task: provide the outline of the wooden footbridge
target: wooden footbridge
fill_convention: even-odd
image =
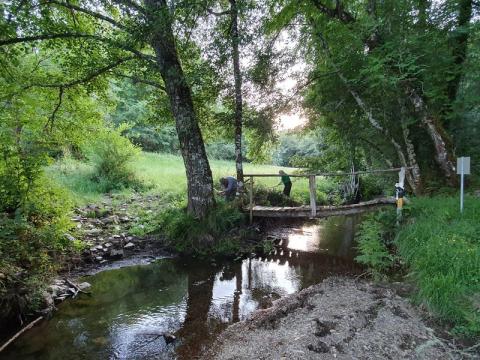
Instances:
[[[254,204],[254,177],[280,177],[283,175],[277,174],[245,174],[244,176],[249,179],[248,189],[249,201],[249,205],[244,209],[250,213],[250,222],[252,222],[254,217],[285,218],[320,218],[338,215],[346,215],[361,212],[380,205],[396,204],[396,197],[384,197],[372,200],[349,205],[331,206],[317,206],[316,201],[316,177],[347,176],[356,176],[362,174],[399,172],[399,182],[395,185],[404,188],[405,167],[389,169],[351,172],[320,173],[312,174],[293,174],[288,176],[294,178],[308,178],[309,182],[310,204],[294,207],[279,207],[259,206]]]

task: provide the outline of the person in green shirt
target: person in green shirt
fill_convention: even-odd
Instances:
[[[282,170],[280,170],[279,173],[280,176],[281,174],[281,183],[279,184],[279,186],[282,182],[284,186],[283,194],[288,197],[290,196],[291,186],[292,188],[292,183],[289,176]]]

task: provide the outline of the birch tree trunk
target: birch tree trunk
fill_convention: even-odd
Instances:
[[[198,218],[203,218],[214,205],[213,184],[212,175],[192,99],[191,90],[187,82],[179,60],[172,28],[172,22],[166,0],[144,0],[151,31],[150,43],[155,52],[158,66],[165,85],[165,87],[176,124],[176,128],[186,172],[188,192],[188,212]]]
[[[455,169],[455,166],[453,157],[450,153],[445,138],[445,132],[439,123],[430,115],[423,99],[414,89],[408,89],[410,99],[414,107],[415,111],[420,117],[422,123],[433,142],[435,153],[435,160],[445,176],[448,184],[451,186],[456,186],[458,181]]]
[[[229,0],[230,2],[231,29],[232,51],[235,87],[235,119],[234,123],[235,129],[235,156],[237,180],[243,182],[243,170],[242,147],[242,124],[243,120],[242,79],[239,58],[239,45],[240,41],[238,27],[238,15],[237,0]]]

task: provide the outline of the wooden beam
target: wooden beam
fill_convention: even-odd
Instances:
[[[311,217],[314,218],[316,217],[316,209],[317,211],[316,202],[316,186],[315,175],[311,175],[310,177],[309,175],[309,183],[310,199]]]
[[[402,168],[393,168],[391,169],[384,169],[372,170],[352,172],[336,172],[324,173],[302,174],[289,174],[288,177],[299,177],[322,176],[347,176],[364,174],[377,173],[399,172]],[[280,177],[283,175],[277,174],[244,174],[244,176],[253,177]],[[412,167],[405,167],[405,169],[412,169]]]

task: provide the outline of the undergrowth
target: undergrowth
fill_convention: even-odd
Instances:
[[[359,254],[356,260],[368,266],[371,273],[377,278],[382,278],[399,264],[404,265],[409,277],[419,289],[414,295],[414,299],[418,304],[422,304],[440,321],[451,326],[453,334],[466,338],[477,338],[480,334],[480,221],[480,205],[478,198],[466,197],[464,214],[460,214],[458,197],[437,196],[429,198],[416,198],[404,211],[404,223],[397,227],[395,225],[395,211],[390,211],[388,215],[384,212],[369,217],[363,222],[357,235]]]
[[[218,256],[233,256],[239,253],[242,247],[241,238],[236,230],[245,223],[245,216],[238,208],[235,204],[221,203],[209,213],[205,219],[199,220],[187,213],[184,209],[176,208],[169,209],[160,214],[158,220],[158,231],[166,236],[168,244],[177,251],[183,254],[197,257]]]
[[[409,224],[402,228],[395,242],[397,247],[398,255],[404,260],[410,271],[410,276],[417,282],[419,290],[416,296],[416,300],[422,303],[442,320],[453,325],[453,332],[459,335],[469,337],[480,337],[480,205],[478,198],[470,197],[465,198],[465,211],[460,215],[458,197],[434,197],[416,199],[412,206],[412,218]]]

